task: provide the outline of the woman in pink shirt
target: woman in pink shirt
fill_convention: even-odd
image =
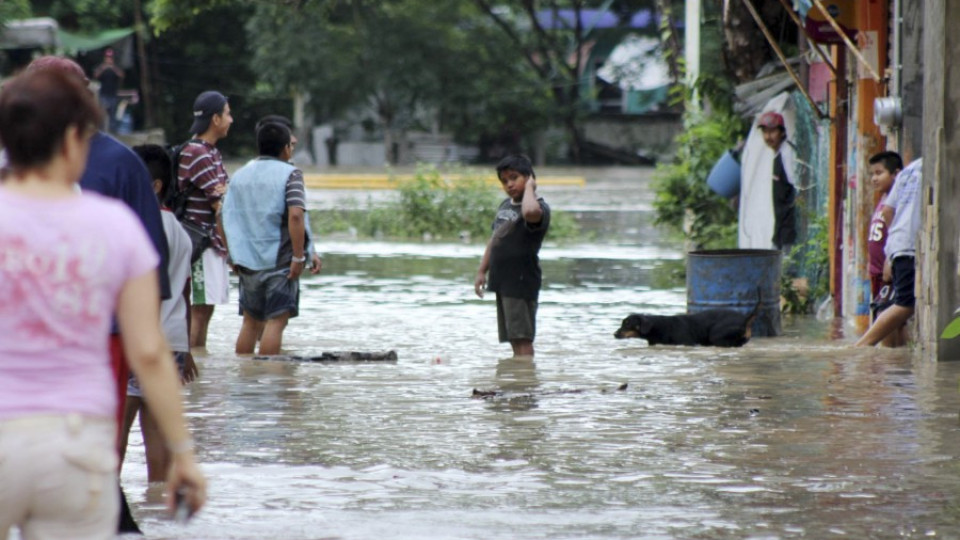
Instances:
[[[184,423],[177,375],[159,323],[158,258],[137,218],[122,203],[94,194],[79,194],[75,184],[84,170],[90,139],[102,119],[97,103],[78,77],[54,69],[23,73],[5,84],[0,95],[0,143],[8,155],[9,171],[0,187],[0,538],[5,538],[11,526],[18,526],[25,540],[44,538],[103,539],[115,537],[118,509],[114,382],[106,348],[113,313],[122,329],[124,351],[174,455],[166,486],[171,507],[175,491],[182,490],[193,512],[205,502],[205,479],[195,463],[192,441]]]

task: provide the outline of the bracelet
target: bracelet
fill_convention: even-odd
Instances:
[[[167,447],[170,452],[175,455],[191,452],[194,450],[195,446],[194,440],[189,437],[177,443],[168,443]]]
[[[305,263],[307,259],[305,255],[301,257],[292,257],[292,262],[299,263]]]

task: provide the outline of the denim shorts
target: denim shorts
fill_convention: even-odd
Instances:
[[[239,278],[239,308],[258,321],[265,321],[289,313],[291,318],[298,316],[299,296],[299,279],[288,280],[289,267],[284,267],[260,271],[253,271],[237,266],[237,271]]]

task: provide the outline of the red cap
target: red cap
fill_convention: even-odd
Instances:
[[[761,115],[758,122],[758,126],[762,128],[785,128],[784,117],[780,114],[773,111],[768,111]]]

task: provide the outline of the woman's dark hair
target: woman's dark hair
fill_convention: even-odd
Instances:
[[[0,91],[0,144],[5,148],[12,169],[39,167],[49,162],[61,147],[68,127],[75,126],[80,133],[87,134],[95,131],[101,122],[102,114],[97,102],[78,76],[60,69],[40,69],[26,71],[7,82]]]
[[[499,177],[503,171],[510,170],[516,171],[522,175],[535,177],[532,166],[532,162],[527,156],[520,154],[505,156],[497,165],[496,168],[497,176]]]
[[[172,159],[170,154],[164,147],[154,144],[145,144],[132,147],[132,149],[143,161],[149,170],[152,180],[161,180],[162,186],[160,193],[162,197],[169,192],[173,177],[172,172]]]
[[[283,150],[291,141],[291,131],[285,126],[278,123],[265,123],[257,130],[257,141],[259,154],[263,156],[280,157]]]

